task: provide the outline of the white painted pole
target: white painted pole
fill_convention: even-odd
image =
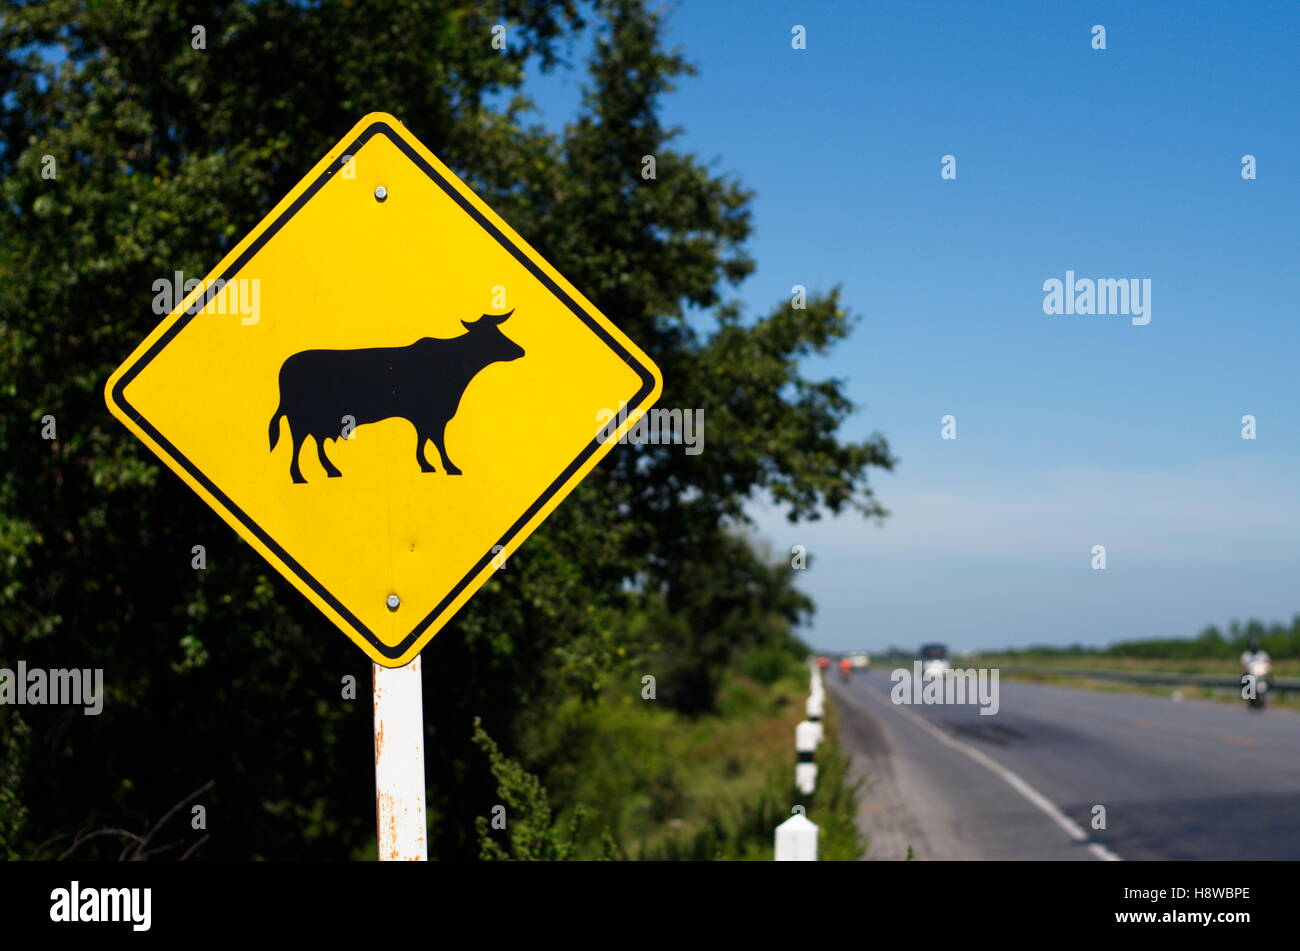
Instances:
[[[818,849],[818,826],[801,814],[796,814],[778,826],[775,831],[775,861],[816,861]]]
[[[398,669],[373,666],[373,693],[378,854],[379,861],[427,861],[427,844],[421,679],[421,661],[419,655],[407,665]]]

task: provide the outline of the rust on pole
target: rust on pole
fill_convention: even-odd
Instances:
[[[421,681],[421,658],[417,655],[408,665],[398,668],[373,667],[373,693],[378,857],[380,861],[427,861],[427,845]]]

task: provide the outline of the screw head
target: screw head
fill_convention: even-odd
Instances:
[[[395,594],[390,594],[386,600],[387,607],[391,610],[395,611],[400,606],[400,598]]]
[[[376,187],[374,194],[377,201],[382,202],[386,200],[388,194],[386,187],[381,185]]]

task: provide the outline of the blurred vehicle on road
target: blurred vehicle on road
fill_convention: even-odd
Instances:
[[[919,658],[922,665],[922,678],[927,678],[944,675],[951,670],[947,646],[940,643],[929,643],[922,645],[919,654]]]
[[[1244,698],[1249,708],[1262,711],[1265,706],[1268,687],[1268,677],[1271,670],[1271,657],[1261,647],[1258,640],[1252,638],[1247,649],[1241,656],[1241,665],[1244,673],[1254,678],[1252,695]]]

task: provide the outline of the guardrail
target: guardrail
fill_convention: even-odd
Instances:
[[[1018,673],[1038,675],[1074,677],[1122,682],[1180,686],[1204,686],[1240,690],[1242,683],[1240,675],[1236,677],[1225,675],[1134,671],[1026,666],[1014,666],[1000,665],[999,669],[1010,674]],[[1269,690],[1286,692],[1300,691],[1300,678],[1287,678],[1267,677]]]

